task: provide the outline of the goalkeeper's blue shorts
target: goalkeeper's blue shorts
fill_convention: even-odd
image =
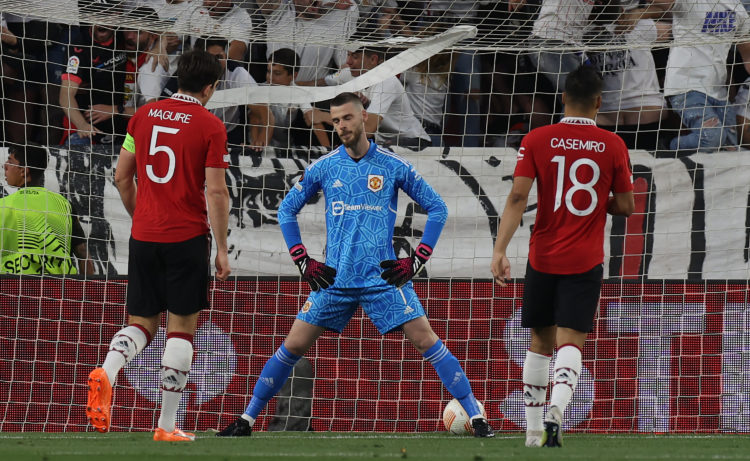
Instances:
[[[313,325],[320,326],[340,333],[346,326],[360,304],[381,335],[396,329],[407,322],[425,315],[425,311],[414,290],[410,281],[401,288],[391,285],[363,288],[350,289],[329,288],[324,290],[312,291],[298,313],[297,318]]]

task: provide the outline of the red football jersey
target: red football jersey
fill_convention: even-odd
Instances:
[[[595,126],[594,121],[586,118],[566,117],[559,123],[535,129],[525,136],[520,146],[514,175],[537,179],[537,215],[529,246],[529,260],[532,267],[539,272],[558,274],[571,274],[584,273],[604,261],[604,233],[607,205],[610,192],[623,193],[633,189],[632,175],[627,148],[621,138],[615,134]]]
[[[181,242],[209,232],[209,227],[205,194],[205,167],[228,168],[227,134],[224,124],[214,115],[204,108],[198,100],[190,96],[177,93],[170,98],[142,106],[128,123],[128,135],[134,139],[137,170],[137,197],[131,233],[136,240],[155,242]]]

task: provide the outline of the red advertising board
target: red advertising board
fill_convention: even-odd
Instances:
[[[608,281],[604,284],[597,323],[584,351],[584,369],[567,417],[569,430],[595,432],[750,432],[750,359],[748,285],[744,282],[632,282]],[[111,336],[125,323],[124,299],[127,282],[121,279],[89,280],[8,277],[0,279],[0,431],[79,431],[87,429],[84,412],[87,373],[103,361]],[[381,337],[368,319],[359,313],[341,335],[326,333],[307,355],[315,372],[311,427],[318,431],[442,431],[441,411],[450,398],[433,370],[398,332]],[[280,345],[306,295],[308,287],[295,279],[240,279],[216,284],[212,293],[213,310],[202,313],[195,339],[196,352],[187,391],[178,417],[184,430],[202,430],[224,426],[242,412],[265,360]],[[508,431],[523,429],[522,366],[529,334],[520,327],[521,282],[501,289],[484,280],[415,281],[415,286],[435,330],[466,369],[476,396],[484,402],[493,426]],[[148,348],[120,374],[114,393],[113,430],[152,430],[158,418],[160,348],[164,341],[162,331]],[[274,414],[274,400],[265,415]],[[260,423],[266,428],[268,415]]]

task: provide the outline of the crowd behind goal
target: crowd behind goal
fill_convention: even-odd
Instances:
[[[143,104],[170,95],[178,55],[191,47],[212,48],[227,66],[220,89],[260,85],[336,85],[376,66],[401,49],[377,45],[389,37],[422,37],[436,34],[458,23],[478,26],[478,40],[442,52],[398,75],[361,92],[370,113],[378,113],[378,123],[368,128],[382,145],[400,145],[417,150],[428,146],[517,147],[524,133],[557,120],[561,112],[559,96],[565,74],[582,62],[595,66],[606,79],[598,125],[621,135],[629,147],[657,151],[673,157],[701,150],[734,149],[748,143],[747,122],[749,54],[744,40],[750,30],[747,12],[739,0],[598,1],[579,5],[562,0],[513,0],[506,2],[471,0],[398,1],[394,0],[249,0],[126,0],[78,1],[79,10],[104,11],[105,24],[60,24],[43,17],[2,14],[3,142],[77,146],[120,143],[129,117]],[[269,146],[284,150],[292,146],[335,146],[326,102],[309,105],[256,104],[214,110],[226,125],[231,144],[258,152]],[[214,37],[167,32],[171,23],[220,32]],[[133,30],[115,26],[117,16],[149,25],[159,24],[159,30]],[[481,42],[488,38],[515,46],[487,47]],[[54,13],[56,2],[47,2],[48,11]]]

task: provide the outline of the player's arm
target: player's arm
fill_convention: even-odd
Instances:
[[[309,200],[315,194],[321,189],[321,184],[317,176],[318,168],[309,168],[287,194],[279,207],[278,214],[279,225],[293,261],[298,268],[303,280],[307,282],[313,291],[327,288],[333,284],[335,280],[336,270],[310,257],[302,241],[297,215],[301,209]]]
[[[132,141],[132,137],[128,133],[125,143],[121,149],[115,173],[115,177],[114,181],[120,195],[121,200],[128,214],[132,217],[135,210],[137,191],[135,176],[137,168],[136,164],[135,155],[130,149],[135,150],[134,142]]]
[[[611,190],[614,195],[608,199],[607,208],[607,212],[613,215],[630,216],[635,209],[633,191],[633,175],[627,147],[622,140],[618,138],[619,147],[616,151],[616,161],[614,171],[613,182]]]
[[[229,212],[229,193],[226,183],[225,168],[206,167],[205,171],[206,181],[206,198],[208,205],[208,212],[210,222],[217,248],[217,254],[215,259],[216,271],[216,278],[220,280],[226,280],[231,271],[228,259],[228,247],[227,243]]]
[[[428,216],[422,238],[413,255],[409,257],[396,260],[387,260],[380,263],[381,268],[385,269],[381,275],[384,280],[398,287],[402,286],[419,273],[429,259],[438,240],[447,219],[448,211],[446,204],[440,196],[422,177],[411,165],[401,182],[400,187],[427,212]]]
[[[633,191],[627,191],[629,192],[618,193],[614,193],[612,197],[609,198],[607,206],[607,212],[612,215],[618,215],[627,217],[631,216],[635,208]]]
[[[495,282],[501,286],[506,286],[505,280],[510,278],[510,264],[507,258],[506,253],[507,247],[511,239],[520,223],[527,204],[529,195],[534,179],[522,176],[515,176],[511,191],[507,198],[505,207],[500,221],[491,264],[491,269]]]

